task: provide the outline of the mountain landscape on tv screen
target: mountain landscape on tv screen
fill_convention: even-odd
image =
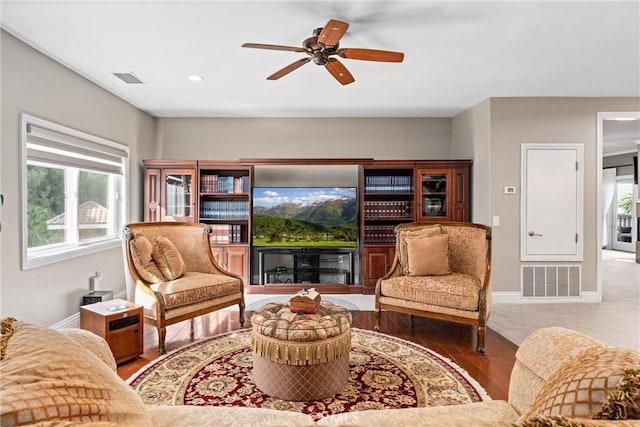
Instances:
[[[301,247],[314,246],[320,247],[355,246],[357,234],[357,204],[355,188],[255,188],[253,203],[253,246],[297,246]]]

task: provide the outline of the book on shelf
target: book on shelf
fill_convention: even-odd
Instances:
[[[200,188],[202,193],[249,193],[249,176],[220,176],[216,174],[202,174],[200,178]]]
[[[365,176],[365,192],[372,193],[408,193],[412,192],[412,177],[407,175],[403,176]]]
[[[249,202],[244,200],[232,200],[228,201],[214,200],[205,200],[201,202],[200,215],[201,219],[224,220],[241,220],[248,219],[249,215]]]
[[[211,230],[212,230],[210,236],[210,243],[215,244],[219,244],[242,243],[241,232],[241,225],[237,224],[210,224]]]
[[[395,243],[395,225],[365,225],[364,239],[366,243]]]
[[[403,201],[364,201],[364,210],[365,218],[369,219],[384,218],[408,218],[412,216],[412,202],[405,200]]]

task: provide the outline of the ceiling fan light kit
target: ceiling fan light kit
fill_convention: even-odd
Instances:
[[[315,64],[325,67],[334,78],[343,85],[353,83],[355,79],[344,65],[335,56],[348,59],[382,62],[402,62],[404,58],[404,53],[374,49],[352,48],[339,48],[339,42],[348,29],[349,24],[331,18],[323,27],[315,29],[312,36],[304,40],[301,47],[253,43],[244,43],[241,47],[275,50],[290,51],[300,53],[305,53],[310,57],[300,59],[286,66],[266,78],[270,80],[277,80],[313,60]]]

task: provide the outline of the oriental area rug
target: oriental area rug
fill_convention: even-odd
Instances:
[[[419,345],[380,333],[352,328],[352,348],[349,356],[350,376],[347,386],[338,395],[318,401],[292,402],[273,398],[261,392],[256,386],[252,378],[252,357],[250,328],[218,336],[185,346],[151,362],[126,381],[141,397],[146,404],[155,405],[235,406],[277,409],[309,414],[315,419],[338,413],[361,410],[437,406],[462,404],[490,400],[484,389],[459,366],[435,352]]]

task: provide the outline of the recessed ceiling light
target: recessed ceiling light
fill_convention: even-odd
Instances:
[[[188,78],[190,81],[197,82],[204,80],[204,77],[201,75],[195,74],[192,74],[191,76],[190,74]]]

